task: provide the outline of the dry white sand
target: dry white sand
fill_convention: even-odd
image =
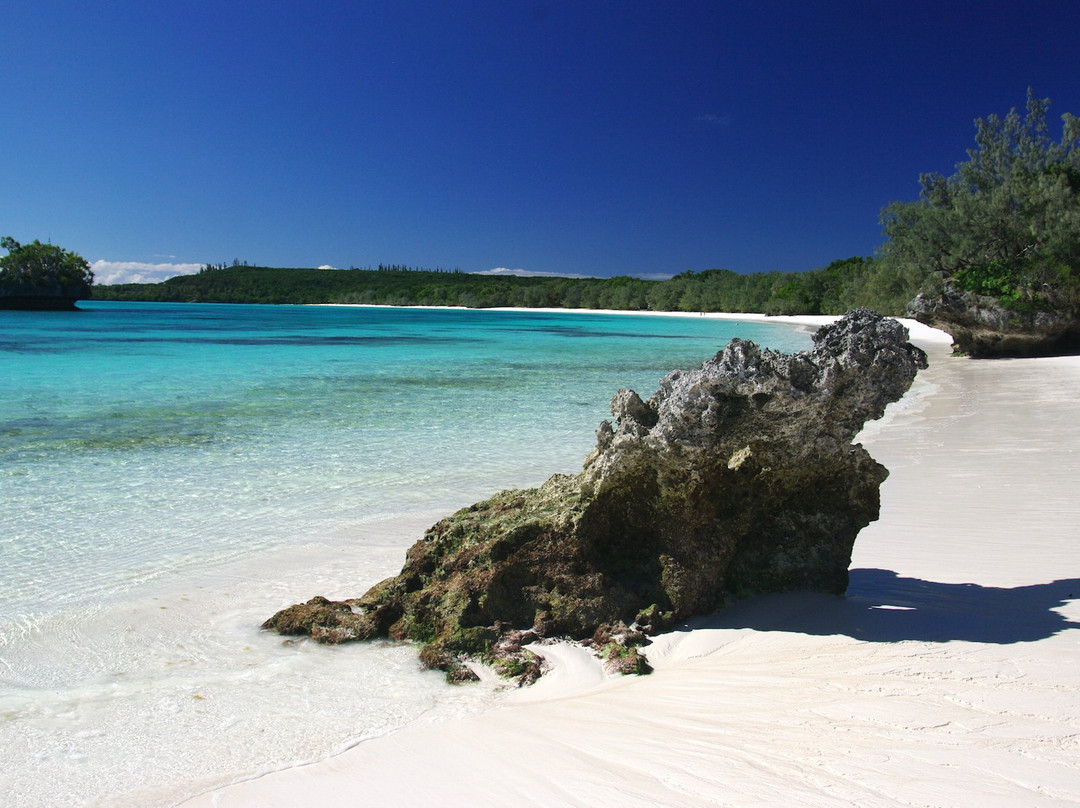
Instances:
[[[1080,357],[985,362],[951,358],[943,335],[915,325],[912,337],[930,352],[931,368],[921,373],[909,395],[864,432],[862,441],[892,473],[882,488],[881,520],[861,532],[855,547],[849,592],[844,598],[797,594],[754,598],[660,638],[647,651],[657,671],[649,677],[607,679],[579,648],[550,648],[557,672],[485,714],[439,724],[415,724],[317,764],[278,772],[204,794],[187,806],[545,805],[602,806],[802,805],[1041,806],[1080,804],[1080,570]]]

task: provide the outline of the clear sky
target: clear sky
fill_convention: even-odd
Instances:
[[[276,266],[370,266],[385,262],[479,272],[496,268],[589,275],[669,275],[690,269],[805,270],[853,255],[871,255],[881,243],[878,211],[891,200],[917,198],[920,171],[951,172],[973,142],[973,119],[1024,105],[1027,87],[1052,100],[1053,135],[1059,137],[1061,112],[1080,113],[1080,0],[892,0],[687,1],[503,0],[499,2],[140,0],[1,0],[4,39],[0,51],[0,235],[52,241],[96,262],[99,281],[157,277],[202,263],[238,260]]]

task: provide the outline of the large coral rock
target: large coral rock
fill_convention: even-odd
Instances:
[[[955,351],[976,358],[1049,356],[1080,353],[1080,313],[1067,309],[1055,311],[1042,310],[1022,311],[1006,308],[996,298],[978,294],[962,289],[952,281],[945,281],[940,292],[933,294],[920,294],[909,304],[908,314],[923,323],[944,330],[953,337]]]
[[[908,343],[903,325],[861,309],[816,332],[812,350],[787,356],[738,338],[696,370],[669,374],[648,402],[629,390],[618,391],[611,404],[614,421],[600,424],[596,447],[577,476],[555,475],[537,489],[505,491],[439,521],[408,552],[402,573],[377,585],[360,598],[336,604],[318,598],[278,613],[264,627],[329,641],[381,636],[425,642],[424,663],[461,675],[461,656],[483,657],[502,647],[520,648],[521,634],[593,639],[606,649],[690,616],[717,610],[728,596],[801,589],[838,593],[845,591],[852,547],[858,531],[879,515],[879,486],[888,472],[852,440],[866,420],[875,419],[907,390],[926,355]]]

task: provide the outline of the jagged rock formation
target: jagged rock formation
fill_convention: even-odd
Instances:
[[[852,440],[865,421],[881,417],[887,404],[903,396],[926,357],[907,342],[907,330],[899,323],[861,309],[818,331],[811,351],[786,356],[738,338],[697,370],[669,374],[648,402],[629,389],[617,392],[611,407],[615,422],[601,422],[595,447],[577,476],[555,475],[537,489],[505,491],[439,521],[408,552],[402,573],[377,585],[359,598],[335,603],[319,597],[277,613],[263,627],[328,642],[387,636],[424,642],[421,660],[459,680],[471,676],[460,660],[468,656],[494,660],[508,673],[534,679],[540,668],[521,646],[538,638],[567,636],[592,641],[610,665],[642,673],[648,666],[633,647],[652,633],[690,616],[716,611],[728,596],[801,589],[838,593],[845,591],[852,546],[859,530],[879,515],[879,486],[888,472]]]
[[[954,351],[978,358],[1049,356],[1080,353],[1080,313],[1065,311],[1018,311],[1006,308],[995,298],[963,290],[952,281],[946,280],[941,291],[935,294],[919,294],[909,305],[908,314],[921,322],[949,333],[954,341]]]

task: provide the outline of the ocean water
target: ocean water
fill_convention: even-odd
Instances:
[[[576,473],[615,390],[630,386],[647,398],[670,369],[694,367],[737,335],[783,350],[806,349],[810,337],[787,326],[700,318],[533,312],[89,302],[80,313],[0,312],[0,793],[6,806],[167,805],[216,784],[325,756],[411,722],[440,720],[486,708],[498,697],[496,685],[449,687],[438,673],[420,671],[413,646],[376,643],[327,648],[259,632],[260,622],[282,606],[319,594],[348,598],[398,570],[406,548],[441,516],[504,488],[537,485],[554,472]]]

